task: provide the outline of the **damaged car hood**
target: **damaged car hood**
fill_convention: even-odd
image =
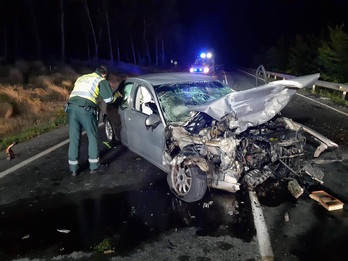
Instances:
[[[230,129],[236,129],[235,133],[240,133],[244,131],[249,127],[253,126],[257,126],[266,122],[273,118],[278,113],[287,105],[291,98],[299,89],[313,85],[318,79],[320,75],[319,73],[316,74],[308,75],[290,79],[276,81],[248,90],[231,93],[223,97],[204,104],[187,106],[189,110],[199,112],[204,112],[213,118],[218,121],[228,114],[232,114],[234,121],[230,121]]]

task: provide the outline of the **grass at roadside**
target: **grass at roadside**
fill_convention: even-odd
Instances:
[[[334,103],[339,105],[348,107],[348,101],[343,99],[342,98],[342,92],[330,90],[325,89],[321,88],[317,88],[314,93],[322,97],[326,97],[331,99]]]
[[[299,90],[299,93],[301,93],[305,95],[309,95],[311,94],[317,96],[317,97],[326,98],[328,99],[334,104],[348,108],[348,101],[346,97],[345,101],[343,98],[342,100],[342,92],[333,90],[326,89],[322,87],[317,87],[317,85],[315,91],[314,91],[310,88],[306,88]]]
[[[67,123],[66,115],[63,109],[64,103],[66,102],[73,87],[74,82],[78,75],[70,66],[51,67],[47,67],[41,62],[33,62],[19,61],[13,66],[6,65],[0,67],[0,149],[4,149],[15,141],[21,142],[63,125]]]
[[[68,65],[49,67],[45,66],[42,62],[34,62],[20,61],[13,65],[8,65],[0,66],[0,150],[4,149],[15,141],[22,142],[56,128],[67,124],[67,116],[63,109],[64,105],[68,99],[75,81],[79,75],[86,73],[90,73],[96,68],[92,65],[87,66],[83,64],[78,67],[78,74],[72,67]],[[125,74],[111,73],[109,81],[112,88],[116,88],[121,80],[127,75]]]
[[[36,125],[25,127],[11,135],[11,134],[6,136],[2,139],[0,141],[0,149],[4,149],[15,141],[18,142],[22,142],[49,131],[65,125],[67,124],[67,118],[66,114],[63,109],[57,111],[56,115],[55,115],[50,119],[46,121],[47,120],[42,120],[42,123],[37,123]]]

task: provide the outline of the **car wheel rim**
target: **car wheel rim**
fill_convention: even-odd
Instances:
[[[174,189],[178,195],[183,195],[187,194],[190,190],[192,185],[192,177],[189,169],[187,168],[180,168],[175,170],[173,174],[172,179]]]
[[[113,139],[113,132],[111,124],[109,120],[106,120],[105,123],[105,131],[107,139],[110,141]]]

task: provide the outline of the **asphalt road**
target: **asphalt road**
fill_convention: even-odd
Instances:
[[[5,153],[0,154],[0,173],[4,173],[8,169],[58,144],[61,146],[26,165],[0,178],[0,260],[12,260],[24,258],[39,260],[132,260],[261,260],[247,191],[241,191],[235,195],[214,190],[209,191],[200,202],[189,204],[179,201],[170,194],[166,182],[166,174],[120,145],[110,150],[102,147],[102,162],[109,165],[108,173],[98,176],[89,174],[87,162],[86,135],[82,140],[81,158],[84,170],[78,177],[71,177],[68,172],[67,157],[67,126],[14,146],[16,158],[11,161],[5,160]],[[348,223],[347,206],[342,210],[329,212],[305,195],[296,201],[285,190],[259,192],[259,196],[269,233],[275,260],[348,260],[348,254],[344,243],[348,235]],[[346,204],[348,200],[347,186],[348,164],[348,117],[320,105],[316,101],[327,103],[329,102],[312,96],[313,101],[295,95],[293,100],[282,113],[318,131],[339,144],[339,150],[323,153],[325,161],[321,166],[325,171],[324,185],[320,188],[339,198]],[[253,87],[255,80],[236,73],[229,74],[229,84],[237,89],[241,86]],[[98,253],[103,248],[112,250],[110,254]],[[290,220],[285,222],[284,215],[287,211]],[[104,138],[101,130],[101,141]]]

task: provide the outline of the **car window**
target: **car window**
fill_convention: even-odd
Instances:
[[[153,97],[150,92],[147,88],[143,86],[139,86],[136,93],[135,100],[134,109],[143,113],[147,115],[150,115],[154,113],[154,107],[156,107]]]
[[[122,100],[121,107],[124,108],[128,107],[128,102],[132,88],[134,84],[133,82],[126,82],[128,83],[123,82],[119,88],[118,90],[122,95]]]

